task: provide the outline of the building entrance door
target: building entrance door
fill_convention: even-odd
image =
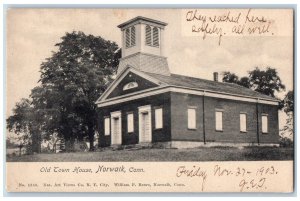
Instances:
[[[111,135],[111,144],[114,145],[118,145],[122,144],[122,137],[121,120],[121,112],[115,112],[111,113],[111,126],[112,130]]]
[[[144,143],[151,142],[152,140],[152,136],[151,119],[151,106],[142,106],[144,107],[139,107],[139,143]]]

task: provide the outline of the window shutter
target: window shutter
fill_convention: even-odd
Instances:
[[[215,121],[216,125],[216,130],[219,131],[223,131],[223,117],[222,119],[223,112],[220,111],[216,111],[215,116],[216,114],[216,120],[215,118],[216,123]]]
[[[196,129],[196,109],[190,108],[188,110],[188,129]]]
[[[155,109],[155,128],[158,129],[163,127],[163,112],[162,108],[158,108],[160,109]]]
[[[127,28],[125,32],[126,42],[126,48],[130,47],[130,32],[129,28],[128,29]]]
[[[128,133],[135,131],[134,130],[134,117],[132,113],[130,114],[128,114],[127,117],[127,129]]]
[[[262,133],[268,133],[268,116],[267,115],[263,115],[262,118]]]
[[[246,132],[247,131],[247,127],[246,129],[247,125],[247,115],[245,114],[240,114],[240,131],[242,132]]]
[[[153,46],[158,47],[159,45],[159,31],[157,27],[154,27],[153,30]]]
[[[146,33],[146,45],[147,45],[151,46],[151,42],[152,44],[151,39],[151,27],[148,25],[146,25],[146,31],[145,29]]]
[[[110,135],[110,118],[105,118],[104,121],[104,134],[106,135]]]
[[[134,46],[135,44],[136,37],[135,33],[135,29],[134,25],[131,29],[131,46]]]

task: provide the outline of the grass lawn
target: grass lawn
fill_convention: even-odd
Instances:
[[[202,148],[182,149],[150,149],[128,150],[120,150],[116,151],[108,150],[93,152],[57,153],[59,154],[39,154],[7,157],[7,162],[92,162],[105,161],[109,162],[114,161],[180,161],[243,161],[266,160],[293,160],[294,156],[293,148],[267,147],[246,147],[241,149],[233,147],[200,147]]]

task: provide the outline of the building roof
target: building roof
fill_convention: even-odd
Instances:
[[[128,66],[130,66],[141,71],[164,75],[169,75],[171,74],[168,66],[167,58],[161,56],[150,54],[139,52],[138,52],[125,57],[121,58],[119,64],[117,73],[119,74],[121,72]]]
[[[137,21],[141,21],[154,23],[162,26],[166,26],[167,24],[167,23],[160,21],[148,18],[142,16],[138,16],[121,24],[116,27],[121,28],[122,28],[129,24],[134,22]]]
[[[234,95],[246,96],[251,97],[262,99],[265,99],[275,101],[279,101],[278,99],[268,96],[252,90],[248,88],[232,83],[219,82],[197,78],[186,76],[176,74],[172,74],[169,76],[161,75],[152,73],[144,72],[145,73],[158,80],[169,85],[182,87],[193,88],[195,89],[211,91],[211,92],[226,93]]]

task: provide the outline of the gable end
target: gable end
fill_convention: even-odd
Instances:
[[[107,89],[98,99],[95,103],[97,104],[106,100],[107,99],[124,95],[156,87],[161,86],[165,86],[167,85],[163,82],[143,72],[129,66],[123,70],[110,85]]]
[[[147,89],[153,88],[159,86],[159,85],[148,80],[132,72],[129,72],[119,83],[114,89],[107,97],[108,99],[123,95],[128,94],[135,92],[140,91]]]

